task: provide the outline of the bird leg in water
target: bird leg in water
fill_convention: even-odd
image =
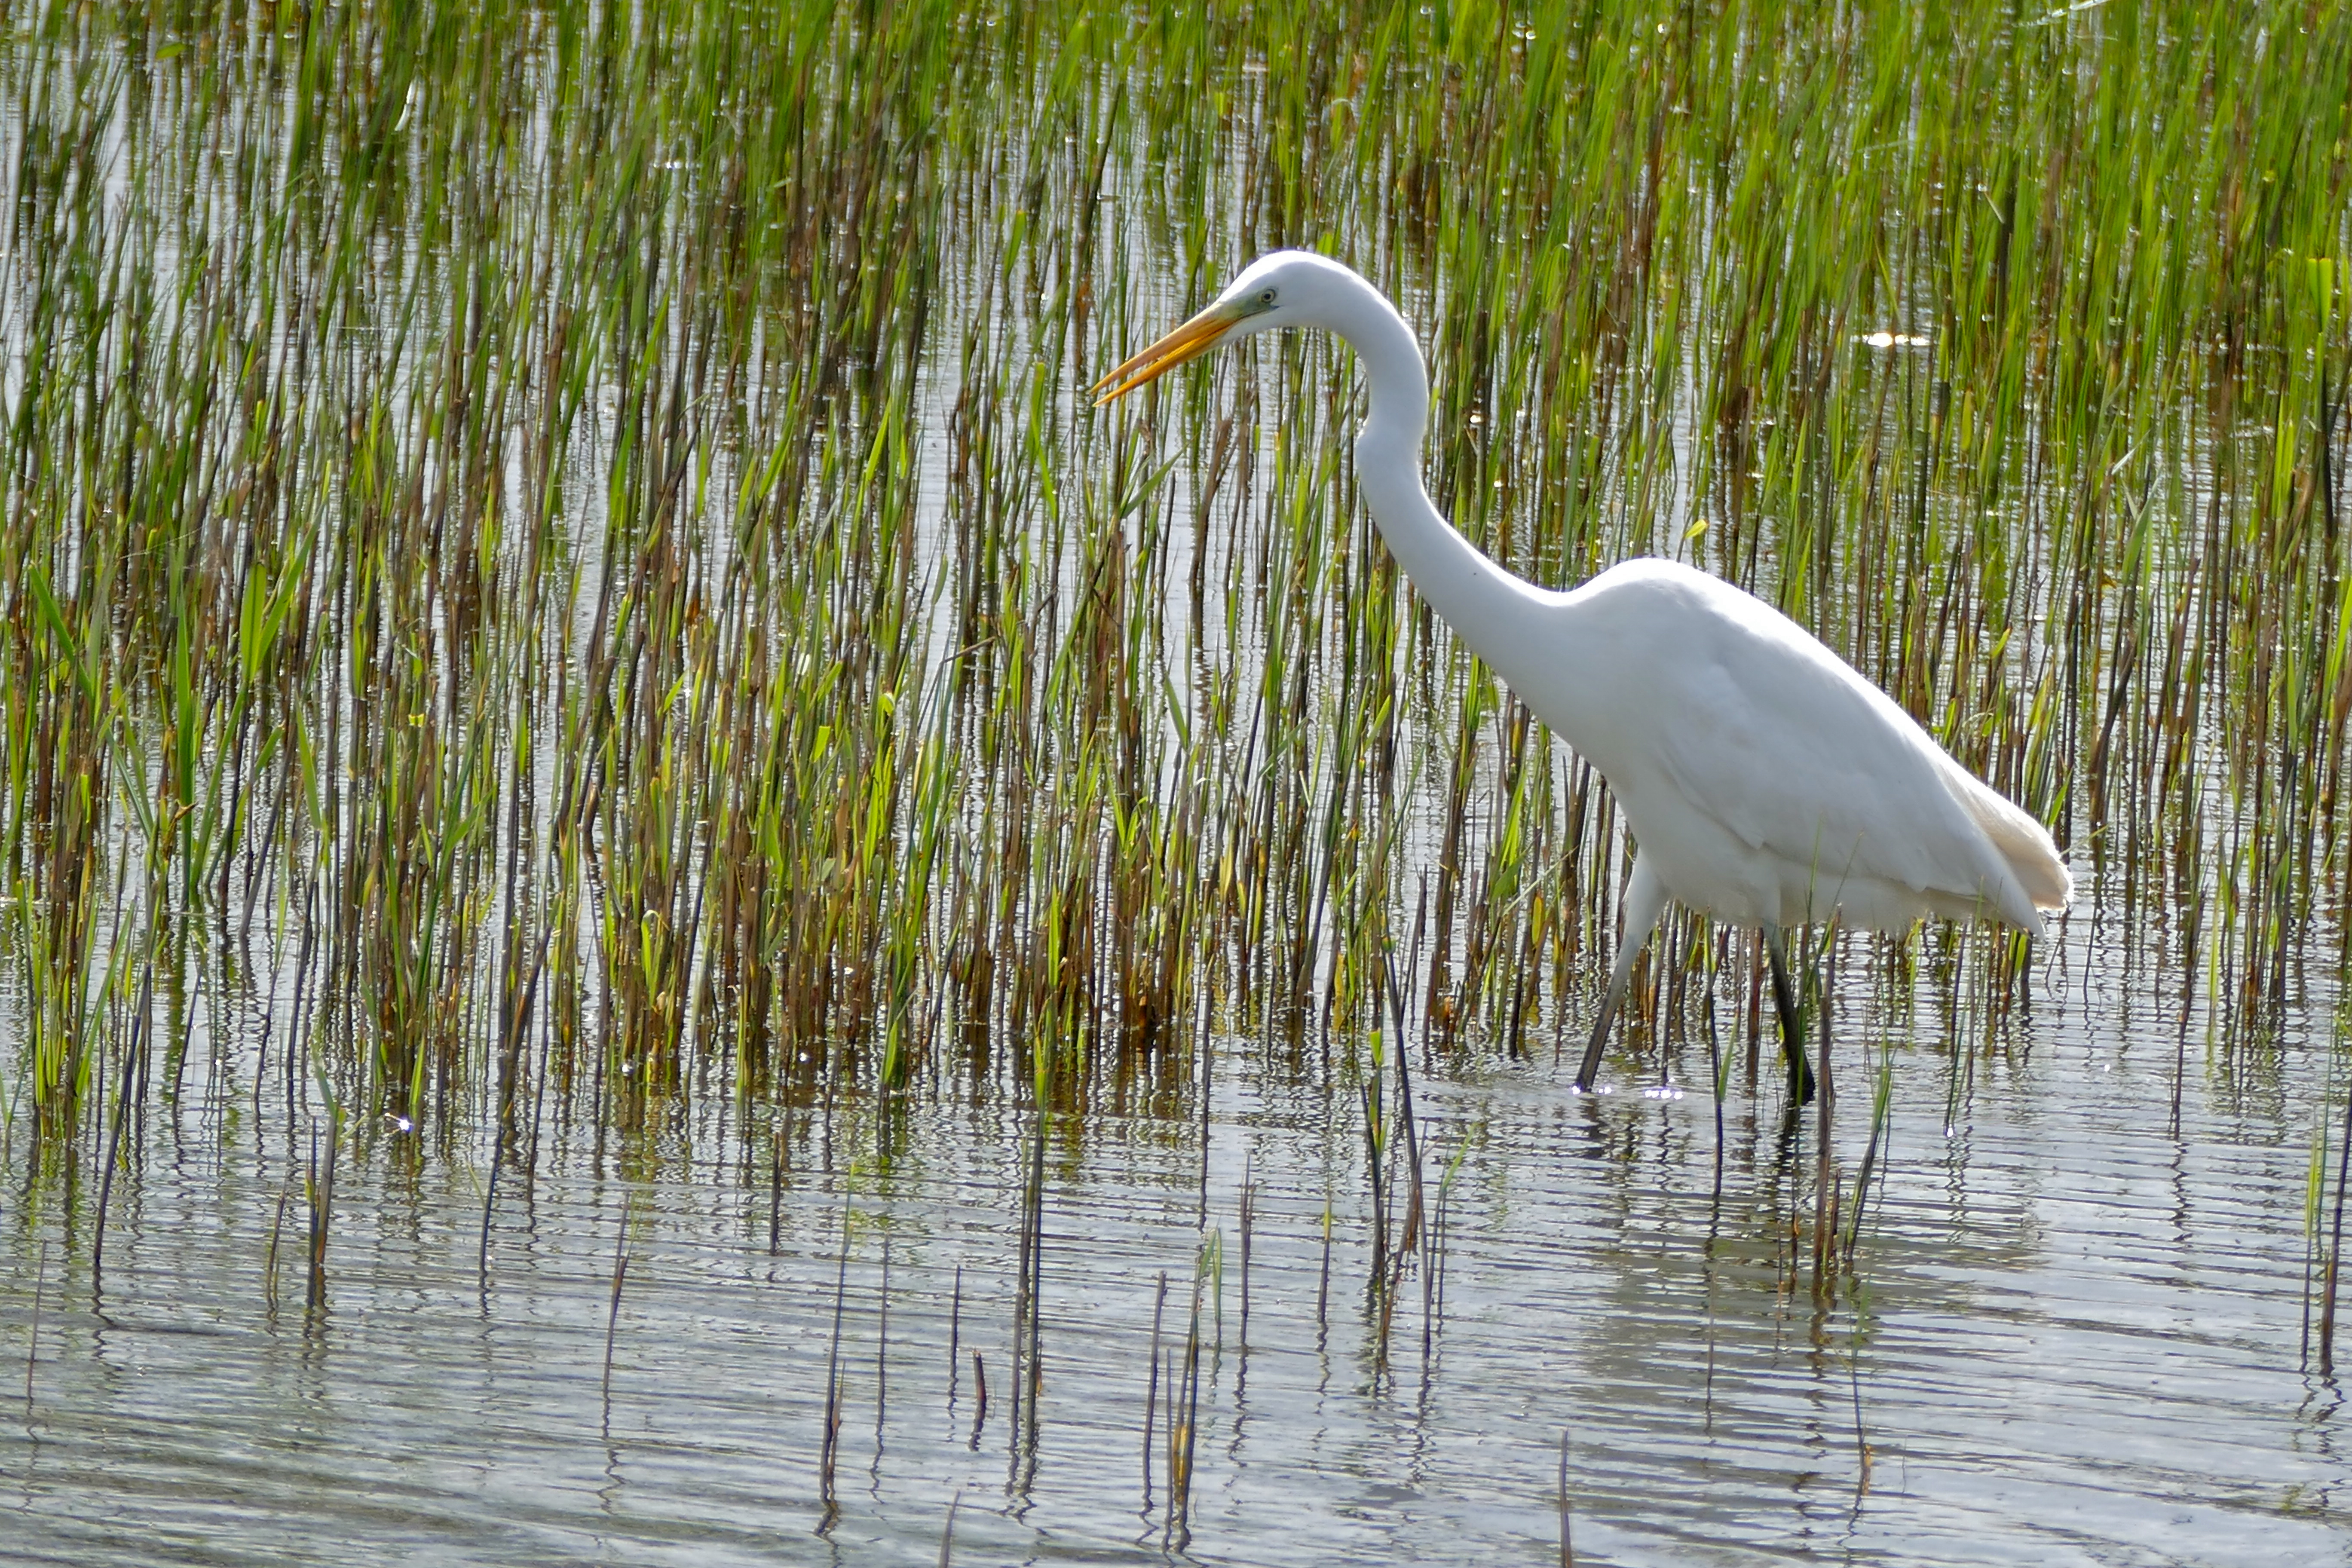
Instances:
[[[1802,1026],[1788,974],[1784,939],[1779,927],[1766,926],[1764,931],[1777,1011],[1780,1017],[1789,1076],[1789,1091],[1792,1107],[1811,1103],[1815,1094],[1814,1078],[1804,1052]]]
[[[1574,1086],[1579,1092],[1591,1092],[1619,998],[1620,989],[1613,977],[1602,1000],[1595,1026],[1579,1068]]]
[[[1595,1026],[1574,1082],[1579,1092],[1591,1091],[1612,1021],[1627,990],[1634,960],[1656,924],[1667,896],[1664,884],[1650,871],[1646,862],[1637,858],[1625,892],[1622,939]]]

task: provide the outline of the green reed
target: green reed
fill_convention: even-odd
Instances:
[[[1325,247],[1392,290],[1424,333],[1436,391],[1427,474],[1441,508],[1514,571],[1566,585],[1629,553],[1675,552],[1752,587],[1819,631],[1991,781],[2050,821],[2140,969],[2221,1065],[2273,1060],[2279,1007],[2347,963],[2340,773],[2352,693],[2342,516],[2351,23],[2339,7],[2028,13],[1986,4],[1829,16],[1801,6],[1273,6],[1151,16],[1076,7],[761,8],[710,1],[673,7],[12,9],[0,27],[6,205],[0,385],[0,843],[7,1162],[68,1180],[158,1096],[241,1094],[351,1124],[350,1159],[407,1147],[528,1174],[550,1141],[728,1124],[743,1139],[815,1137],[840,1107],[984,1089],[1058,1111],[1197,1095],[1212,1039],[1250,1039],[1363,1101],[1377,1174],[1386,964],[1441,1051],[1529,1051],[1576,1028],[1610,949],[1625,854],[1604,790],[1415,601],[1353,500],[1351,367],[1330,342],[1262,341],[1105,412],[1081,388],[1269,246]],[[1966,1060],[2027,992],[2022,944],[1934,931],[1889,1013]],[[1663,943],[1647,968],[1659,1051],[1688,1049]]]

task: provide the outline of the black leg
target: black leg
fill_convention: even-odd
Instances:
[[[1627,991],[1634,960],[1654,928],[1667,897],[1664,884],[1656,879],[1646,858],[1636,862],[1625,892],[1622,937],[1593,1031],[1574,1083],[1579,1091],[1590,1092],[1596,1079],[1611,1023]]]
[[[1574,1087],[1580,1092],[1589,1092],[1592,1089],[1606,1043],[1609,1028],[1619,1001],[1618,988],[1612,983],[1605,995],[1585,1053],[1581,1059]]]
[[[1780,1016],[1789,1078],[1789,1093],[1792,1107],[1811,1103],[1815,1094],[1814,1076],[1805,1055],[1801,1023],[1785,964],[1784,945],[1779,930],[1767,927],[1766,942],[1777,1010]]]

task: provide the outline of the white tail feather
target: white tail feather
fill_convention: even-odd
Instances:
[[[2046,829],[2034,817],[1947,758],[1948,781],[1955,796],[1990,840],[2036,910],[2055,912],[2067,908],[2073,894],[2072,875]]]

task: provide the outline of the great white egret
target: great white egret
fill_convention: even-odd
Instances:
[[[1576,1085],[1589,1091],[1634,962],[1669,898],[1732,925],[1763,930],[1796,1103],[1812,1092],[1788,980],[1783,927],[1836,917],[1845,928],[1899,931],[1923,917],[1994,917],[2037,935],[2071,898],[2071,875],[2042,824],[1964,770],[1902,709],[1802,627],[1749,594],[1700,571],[1662,559],[1627,560],[1568,593],[1543,589],[1499,569],[1436,511],[1420,480],[1420,458],[1431,400],[1425,367],[1411,328],[1385,298],[1349,267],[1313,253],[1279,250],[1255,260],[1211,305],[1108,374],[1094,388],[1099,404],[1115,400],[1218,346],[1274,327],[1333,331],[1353,346],[1370,386],[1370,412],[1354,445],[1360,486],[1387,544],[1422,596],[1540,720],[1598,770],[1613,794],[1638,848],[1624,896],[1623,937]]]

